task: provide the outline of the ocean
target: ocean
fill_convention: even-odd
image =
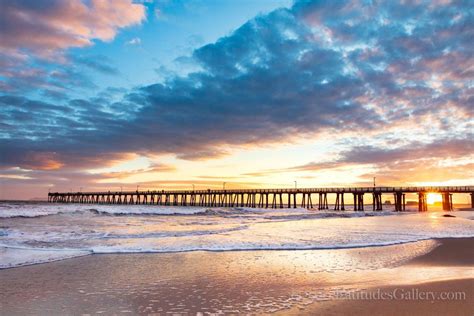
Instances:
[[[383,206],[386,210],[378,212],[331,211],[308,210],[302,208],[288,209],[218,208],[196,207],[182,207],[147,205],[109,205],[53,204],[41,202],[0,202],[0,268],[7,268],[59,260],[98,253],[161,253],[203,251],[278,250],[334,249],[392,245],[435,238],[458,237],[474,237],[474,213],[469,211],[458,211],[448,212],[455,217],[445,217],[446,212],[438,211],[419,213],[413,210],[401,213],[392,212],[392,206]]]

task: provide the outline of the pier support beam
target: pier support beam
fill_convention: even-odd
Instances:
[[[442,206],[444,211],[451,211],[453,210],[452,199],[452,194],[448,192],[444,192],[443,194],[442,192]]]
[[[401,192],[396,192],[394,193],[394,197],[395,211],[398,212],[405,211],[405,194]]]
[[[324,210],[328,209],[327,194],[328,193],[319,193],[319,198],[318,209],[320,210]]]
[[[381,211],[382,209],[382,196],[381,192],[374,192],[373,195],[373,211]]]
[[[418,211],[421,212],[425,212],[428,210],[427,206],[427,202],[426,193],[424,192],[419,192],[418,195],[419,200],[418,205]]]
[[[334,208],[334,210],[345,210],[344,197],[344,193],[336,193],[336,198]]]
[[[354,197],[354,211],[364,211],[364,201],[363,196],[364,198],[364,193],[353,193]]]

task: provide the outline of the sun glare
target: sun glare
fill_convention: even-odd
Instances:
[[[442,200],[442,198],[440,194],[436,193],[428,193],[427,198],[427,203],[431,205],[435,204],[437,202],[441,202]]]

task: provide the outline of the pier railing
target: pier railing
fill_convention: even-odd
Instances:
[[[123,191],[103,191],[87,192],[83,191],[77,192],[52,192],[49,194],[96,194],[100,195],[105,194],[138,194],[150,194],[154,193],[157,194],[161,193],[170,194],[189,194],[193,193],[197,194],[206,193],[229,193],[233,192],[238,193],[300,193],[304,192],[319,193],[357,193],[361,192],[365,193],[380,192],[390,193],[399,192],[411,193],[426,192],[438,193],[442,192],[461,193],[467,193],[474,192],[474,186],[418,186],[396,187],[380,187],[382,186],[372,187],[351,187],[307,188],[288,188],[266,189],[211,189],[189,190],[157,190]]]

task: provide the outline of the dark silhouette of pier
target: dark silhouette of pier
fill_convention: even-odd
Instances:
[[[418,211],[423,212],[428,210],[427,193],[441,193],[443,210],[449,211],[453,210],[452,193],[459,193],[470,194],[471,207],[474,207],[474,186],[433,186],[431,187],[357,187],[335,188],[304,188],[282,189],[264,189],[180,190],[116,191],[98,192],[54,192],[48,193],[48,202],[55,203],[111,204],[129,205],[134,204],[181,206],[226,207],[275,208],[295,208],[299,206],[305,208],[324,210],[329,209],[328,198],[329,193],[336,196],[334,210],[346,210],[346,205],[344,199],[345,195],[352,195],[354,210],[359,211],[364,211],[364,195],[372,195],[372,211],[382,211],[382,196],[393,195],[395,211],[404,211],[406,204],[405,195],[409,193],[418,195]]]

